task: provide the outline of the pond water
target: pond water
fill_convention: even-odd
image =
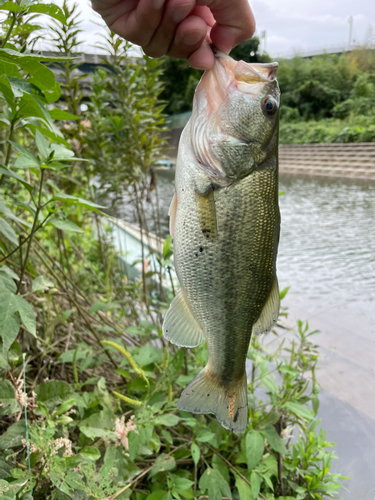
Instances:
[[[278,272],[280,288],[291,286],[291,292],[300,294],[309,299],[321,299],[329,306],[345,305],[368,319],[375,321],[375,182],[324,177],[311,177],[295,175],[282,175],[280,179],[280,190],[286,193],[279,197],[282,223],[278,262]],[[174,190],[174,171],[159,170],[157,186],[160,205],[160,221],[162,236],[168,236],[168,209]],[[136,222],[135,214],[127,212],[124,216],[129,222]],[[149,230],[155,231],[156,225],[151,222]],[[147,211],[151,214],[151,208],[146,206]]]

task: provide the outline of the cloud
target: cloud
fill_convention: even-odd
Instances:
[[[258,31],[267,30],[267,51],[274,56],[287,53],[293,53],[296,46],[300,52],[315,48],[345,47],[349,40],[349,26],[348,22],[349,16],[353,15],[353,38],[359,43],[363,43],[365,34],[370,23],[375,24],[375,2],[371,0],[358,0],[354,3],[350,0],[319,0],[303,2],[296,0],[284,0],[281,4],[280,0],[256,0],[251,3],[256,18]]]

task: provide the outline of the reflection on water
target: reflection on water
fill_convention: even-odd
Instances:
[[[294,293],[298,293],[312,299],[318,298],[325,301],[328,306],[344,303],[361,305],[361,310],[368,316],[375,320],[375,183],[358,180],[321,177],[306,177],[292,175],[280,177],[280,190],[286,193],[280,197],[280,204],[282,223],[278,262],[278,272],[280,288],[290,286]],[[168,210],[174,189],[174,173],[170,171],[158,171],[158,190],[162,237],[168,236]],[[126,219],[135,223],[135,218],[127,212]],[[150,230],[154,232],[157,226],[151,221]],[[151,218],[151,207],[147,206],[147,211]]]
[[[345,303],[361,302],[365,310],[375,318],[375,183],[366,183],[366,181],[318,177],[282,176],[280,180],[280,189],[286,193],[280,197],[280,206],[282,217],[282,226],[278,265],[280,287],[290,285],[294,291],[308,297],[323,299],[329,305]]]

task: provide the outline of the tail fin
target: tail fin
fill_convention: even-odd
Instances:
[[[178,402],[178,409],[194,413],[213,413],[224,427],[236,433],[244,433],[248,422],[247,387],[246,373],[245,372],[243,378],[236,383],[229,386],[223,386],[219,385],[208,376],[205,368],[199,373],[183,391]]]

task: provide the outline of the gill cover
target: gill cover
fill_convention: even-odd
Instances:
[[[253,64],[242,61],[237,62],[224,53],[216,51],[214,68],[205,72],[196,90],[190,124],[190,134],[192,147],[198,164],[217,184],[226,184],[230,181],[243,177],[248,174],[258,165],[267,158],[267,148],[272,138],[277,119],[279,102],[279,92],[276,77],[278,63],[260,64]],[[267,98],[274,108],[271,115],[267,110]]]

